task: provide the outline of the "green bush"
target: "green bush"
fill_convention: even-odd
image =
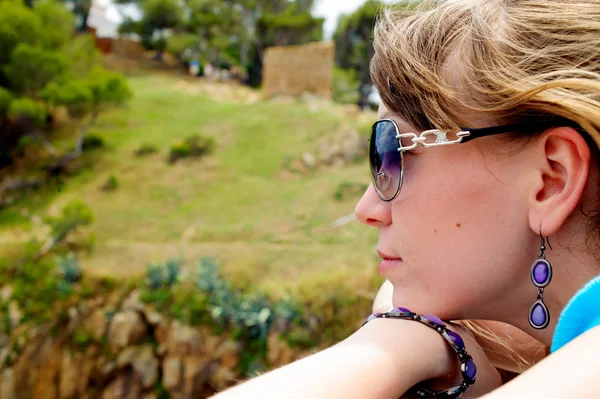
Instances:
[[[45,123],[47,116],[47,111],[43,105],[27,97],[23,97],[13,100],[10,104],[8,114],[9,118],[16,120],[17,119],[27,119],[33,121],[37,126],[41,126]]]
[[[7,115],[9,110],[10,104],[13,98],[13,96],[10,91],[2,87],[0,87],[0,119]]]
[[[105,184],[102,186],[102,190],[105,191],[113,191],[117,190],[119,186],[119,182],[116,176],[114,175],[110,175],[107,180]]]
[[[80,281],[82,278],[82,268],[80,263],[78,259],[73,252],[66,255],[67,256],[58,257],[57,262],[59,269],[59,273],[63,280],[68,284],[73,284]]]
[[[76,118],[80,118],[90,111],[92,104],[92,94],[89,86],[87,82],[83,80],[76,80],[59,83],[55,82],[50,82],[39,94],[40,98],[55,106],[61,105],[67,107],[71,117]]]
[[[10,59],[10,63],[3,68],[4,72],[12,87],[21,93],[32,97],[49,83],[64,73],[67,68],[67,61],[63,55],[54,51],[44,49],[40,47],[35,47],[21,42],[12,52]]]
[[[36,1],[33,12],[38,18],[44,28],[44,32],[42,40],[45,48],[56,50],[60,49],[72,39],[74,27],[74,14],[66,7],[62,3],[54,1]]]
[[[171,147],[169,157],[169,162],[174,163],[183,158],[192,157],[201,157],[209,154],[213,152],[216,146],[216,140],[212,137],[207,137],[197,134],[188,137],[182,142],[176,144]]]
[[[333,91],[332,96],[334,101],[344,103],[357,104],[360,98],[360,82],[354,70],[346,70],[335,67],[333,77]]]
[[[104,139],[101,137],[97,135],[91,134],[87,134],[84,138],[82,145],[82,147],[83,151],[87,151],[105,147]]]
[[[19,43],[23,44],[36,45],[42,43],[44,35],[44,30],[38,17],[20,1],[2,1],[0,4],[0,64],[7,64],[13,50]]]
[[[92,103],[95,114],[103,108],[107,106],[116,106],[122,104],[132,96],[132,92],[127,81],[124,76],[119,73],[107,70],[100,67],[96,67],[91,72],[88,78],[88,84],[92,94]]]
[[[134,151],[134,155],[141,157],[144,156],[152,154],[158,152],[158,150],[156,146],[152,144],[149,144],[145,143],[147,144],[142,144],[139,148]]]
[[[81,226],[90,224],[93,220],[93,214],[89,206],[82,201],[72,200],[63,208],[61,216],[55,217],[47,217],[45,220],[47,224],[51,227],[52,234],[56,241],[61,241],[72,231]]]

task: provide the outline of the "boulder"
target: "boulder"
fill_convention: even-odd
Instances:
[[[171,324],[166,334],[160,334],[160,339],[157,335],[158,342],[163,346],[165,351],[168,356],[182,356],[199,355],[204,353],[203,341],[200,333],[198,330],[186,325],[181,324],[179,321],[175,320]]]
[[[176,391],[180,389],[182,381],[183,364],[180,358],[176,357],[168,357],[163,360],[162,365],[162,380],[164,388],[168,391]]]
[[[11,330],[15,329],[19,324],[23,316],[21,311],[16,301],[12,301],[9,303],[8,310],[8,319],[10,327]]]
[[[102,309],[97,309],[92,312],[91,316],[86,319],[83,324],[83,327],[86,332],[90,333],[96,342],[100,342],[105,333],[108,322],[106,315],[106,312]]]
[[[117,360],[117,366],[121,368],[130,365],[141,382],[142,387],[145,389],[151,388],[157,381],[159,369],[159,361],[154,355],[153,348],[149,345],[145,345],[140,347],[128,347],[121,352]]]
[[[138,311],[128,310],[114,314],[109,327],[108,338],[110,345],[113,350],[119,350],[128,346],[136,344],[147,333],[148,328]]]

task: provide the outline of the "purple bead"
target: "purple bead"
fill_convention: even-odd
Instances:
[[[476,376],[477,370],[476,366],[472,359],[469,358],[466,362],[465,365],[464,370],[465,374],[469,379],[473,380]]]
[[[536,283],[540,285],[543,285],[547,283],[549,278],[550,271],[549,267],[547,263],[543,261],[538,261],[535,265],[533,269],[533,278]]]
[[[537,303],[533,308],[531,312],[530,319],[530,320],[535,326],[540,327],[545,325],[548,317],[546,309],[543,307],[541,303]]]
[[[434,315],[423,315],[423,319],[424,318],[432,322],[443,326],[445,325],[443,321],[438,317]]]
[[[457,333],[448,330],[447,333],[448,335],[456,345],[460,348],[464,348],[465,345],[463,340]]]
[[[369,322],[376,318],[377,318],[383,313],[378,312],[377,313],[371,314],[366,320],[366,322]]]
[[[411,311],[406,308],[402,307],[398,307],[393,310],[407,313],[411,313]]]

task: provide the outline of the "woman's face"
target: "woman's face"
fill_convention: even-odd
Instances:
[[[356,207],[356,217],[362,222],[379,230],[378,254],[384,259],[379,270],[394,285],[393,304],[418,312],[435,313],[444,318],[483,318],[497,314],[499,301],[503,301],[501,308],[511,308],[511,300],[517,301],[518,295],[510,295],[528,284],[529,266],[536,256],[535,236],[528,226],[527,188],[520,173],[527,164],[526,151],[510,156],[486,157],[474,142],[443,147],[427,148],[419,146],[416,150],[404,152],[404,179],[401,191],[393,201],[386,203],[379,199],[372,185],[368,189]],[[379,110],[379,119],[394,119],[401,133],[419,132],[382,106]]]

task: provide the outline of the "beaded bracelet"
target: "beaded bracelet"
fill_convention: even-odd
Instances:
[[[363,324],[363,326],[373,319],[380,318],[390,318],[412,320],[417,321],[435,330],[443,336],[444,338],[457,353],[460,361],[463,381],[460,385],[449,389],[436,391],[420,387],[413,387],[409,392],[420,397],[424,397],[447,398],[452,399],[459,398],[467,389],[470,385],[474,384],[477,370],[474,362],[471,356],[467,353],[464,342],[460,335],[448,329],[442,320],[436,316],[432,315],[419,315],[401,307],[385,313],[375,313],[369,316]]]

